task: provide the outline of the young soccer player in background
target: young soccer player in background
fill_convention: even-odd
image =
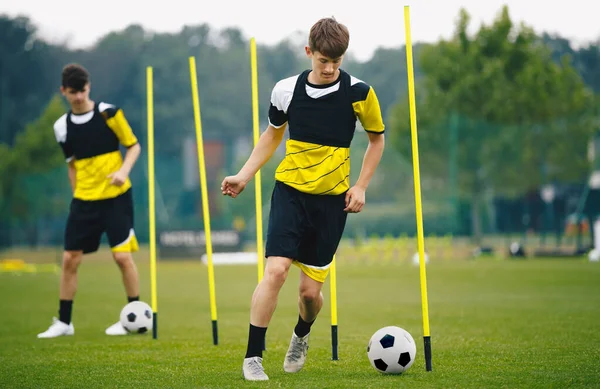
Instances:
[[[73,301],[77,288],[77,271],[84,255],[98,250],[102,234],[106,233],[113,257],[121,272],[128,302],[139,300],[139,285],[137,268],[131,254],[139,249],[134,230],[133,202],[129,174],[140,154],[141,148],[121,109],[113,105],[90,100],[90,83],[88,71],[79,64],[68,64],[62,71],[61,92],[70,105],[70,111],[59,118],[54,125],[55,135],[68,164],[68,172],[73,192],[64,238],[64,250],[60,283],[59,316],[45,332],[38,334],[38,338],[50,338],[75,334],[72,319]],[[109,335],[124,335],[128,333],[118,320],[104,331]],[[123,160],[119,145],[126,147],[127,151]]]

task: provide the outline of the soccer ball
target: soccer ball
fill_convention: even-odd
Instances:
[[[420,264],[420,256],[418,251],[413,255],[412,260],[412,264],[416,266],[419,266]],[[429,257],[427,253],[428,252],[424,252],[424,259],[426,264],[430,263],[429,262]]]
[[[385,374],[400,374],[408,369],[413,364],[416,354],[416,345],[412,336],[404,329],[394,326],[387,326],[376,331],[370,339],[367,349],[368,358],[372,366],[378,371]]]
[[[134,301],[127,304],[122,310],[120,314],[120,321],[124,328],[130,333],[145,333],[153,328],[153,317],[152,308],[147,303],[139,301]]]

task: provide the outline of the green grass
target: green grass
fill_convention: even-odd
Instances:
[[[3,297],[0,319],[0,388],[374,388],[553,388],[600,387],[600,266],[581,259],[518,261],[482,259],[475,261],[431,262],[427,269],[428,293],[433,356],[433,372],[425,372],[423,355],[421,299],[418,267],[403,263],[369,264],[338,263],[339,361],[331,361],[329,283],[324,288],[326,301],[322,314],[313,327],[309,357],[303,371],[294,375],[284,374],[282,362],[297,315],[296,295],[299,270],[294,266],[280,296],[279,305],[268,331],[264,363],[270,382],[248,383],[241,378],[241,364],[245,351],[248,326],[250,296],[256,284],[257,272],[254,266],[215,267],[215,273],[220,345],[212,346],[212,339],[206,268],[197,262],[158,262],[159,338],[154,340],[148,335],[112,338],[104,335],[104,329],[117,320],[120,309],[126,302],[117,267],[108,261],[89,260],[80,267],[79,291],[74,306],[75,337],[38,340],[36,334],[46,329],[57,310],[58,276],[54,274],[0,274],[0,293]],[[417,361],[407,372],[400,376],[383,376],[370,367],[366,354],[367,341],[377,329],[387,325],[398,325],[408,330],[417,342]],[[139,263],[142,282],[142,299],[150,303],[149,268],[145,260]]]

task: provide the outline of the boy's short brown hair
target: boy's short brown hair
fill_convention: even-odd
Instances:
[[[312,52],[318,52],[330,58],[338,58],[344,55],[349,45],[349,32],[346,26],[338,22],[333,16],[329,18],[323,18],[318,21],[311,27],[309,35],[309,47]]]
[[[71,88],[77,91],[82,91],[87,83],[89,82],[89,73],[82,65],[74,63],[65,65],[62,71],[62,83],[61,85],[65,88]]]

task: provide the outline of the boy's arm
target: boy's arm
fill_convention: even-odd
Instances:
[[[72,159],[68,162],[68,175],[69,179],[72,189],[73,193],[75,193],[76,187],[76,172],[75,161],[76,160]]]
[[[225,177],[221,185],[222,193],[235,198],[242,192],[247,184],[271,157],[283,139],[288,120],[287,111],[293,93],[295,82],[293,77],[277,83],[272,91],[268,116],[269,120],[269,124],[267,128],[261,135],[249,158],[244,165],[236,175]]]
[[[346,204],[344,211],[351,213],[357,213],[361,211],[365,204],[366,200],[366,190],[377,167],[381,159],[383,153],[385,141],[382,133],[376,133],[368,132],[369,143],[363,159],[363,163],[359,177],[355,185],[346,192],[345,204]]]
[[[75,157],[74,152],[72,146],[68,140],[67,133],[67,116],[66,114],[62,116],[54,123],[53,127],[56,139],[62,151],[66,161],[68,165],[68,174],[69,180],[73,193],[75,193],[76,185],[76,176]]]
[[[365,96],[354,104],[355,111],[364,128],[368,135],[369,143],[363,159],[363,163],[361,172],[355,186],[366,190],[377,167],[381,159],[385,145],[384,134],[385,127],[383,121],[380,107],[377,96],[373,88],[363,83],[363,84],[356,85],[358,90],[367,91]]]
[[[269,124],[268,128],[260,137],[248,160],[236,175],[225,177],[221,185],[221,190],[223,194],[235,198],[245,189],[246,185],[256,173],[271,157],[282,140],[286,125],[278,127]]]
[[[272,90],[268,115],[269,124],[266,130],[260,137],[250,157],[237,176],[245,183],[249,182],[256,173],[271,157],[281,142],[283,138],[288,121],[287,109],[291,101],[295,84],[295,78],[290,78],[278,82]]]
[[[345,211],[355,213],[360,212],[364,206],[366,197],[365,193],[368,186],[382,157],[385,144],[384,135],[385,125],[384,127],[381,111],[377,97],[373,88],[363,83],[359,83],[355,85],[358,99],[353,104],[355,112],[368,135],[369,143],[363,159],[363,163],[359,177],[356,183],[346,194],[346,206]]]
[[[123,185],[126,181],[141,152],[141,147],[138,142],[137,138],[133,132],[121,108],[113,106],[110,106],[101,113],[104,115],[107,125],[111,128],[118,138],[120,143],[127,148],[123,163],[122,164],[118,171],[112,173],[107,177],[111,178],[111,184],[118,185]]]
[[[120,169],[126,176],[130,176],[129,175],[141,152],[141,146],[137,143],[127,149],[125,157],[122,165]]]
[[[286,126],[285,124],[277,128],[270,124],[260,137],[249,158],[239,172],[238,175],[244,183],[249,182],[262,167],[271,157],[282,141],[285,131]]]
[[[359,177],[355,185],[366,191],[375,171],[379,164],[383,154],[385,143],[384,135],[381,133],[377,133],[367,132],[369,140],[369,144],[365,153],[361,170]]]
[[[102,107],[103,103],[102,102],[100,107],[105,109],[102,112],[107,124],[115,134],[121,144],[129,149],[134,145],[138,144],[138,140],[130,126],[125,116],[122,108],[107,104],[106,105],[107,108]]]

